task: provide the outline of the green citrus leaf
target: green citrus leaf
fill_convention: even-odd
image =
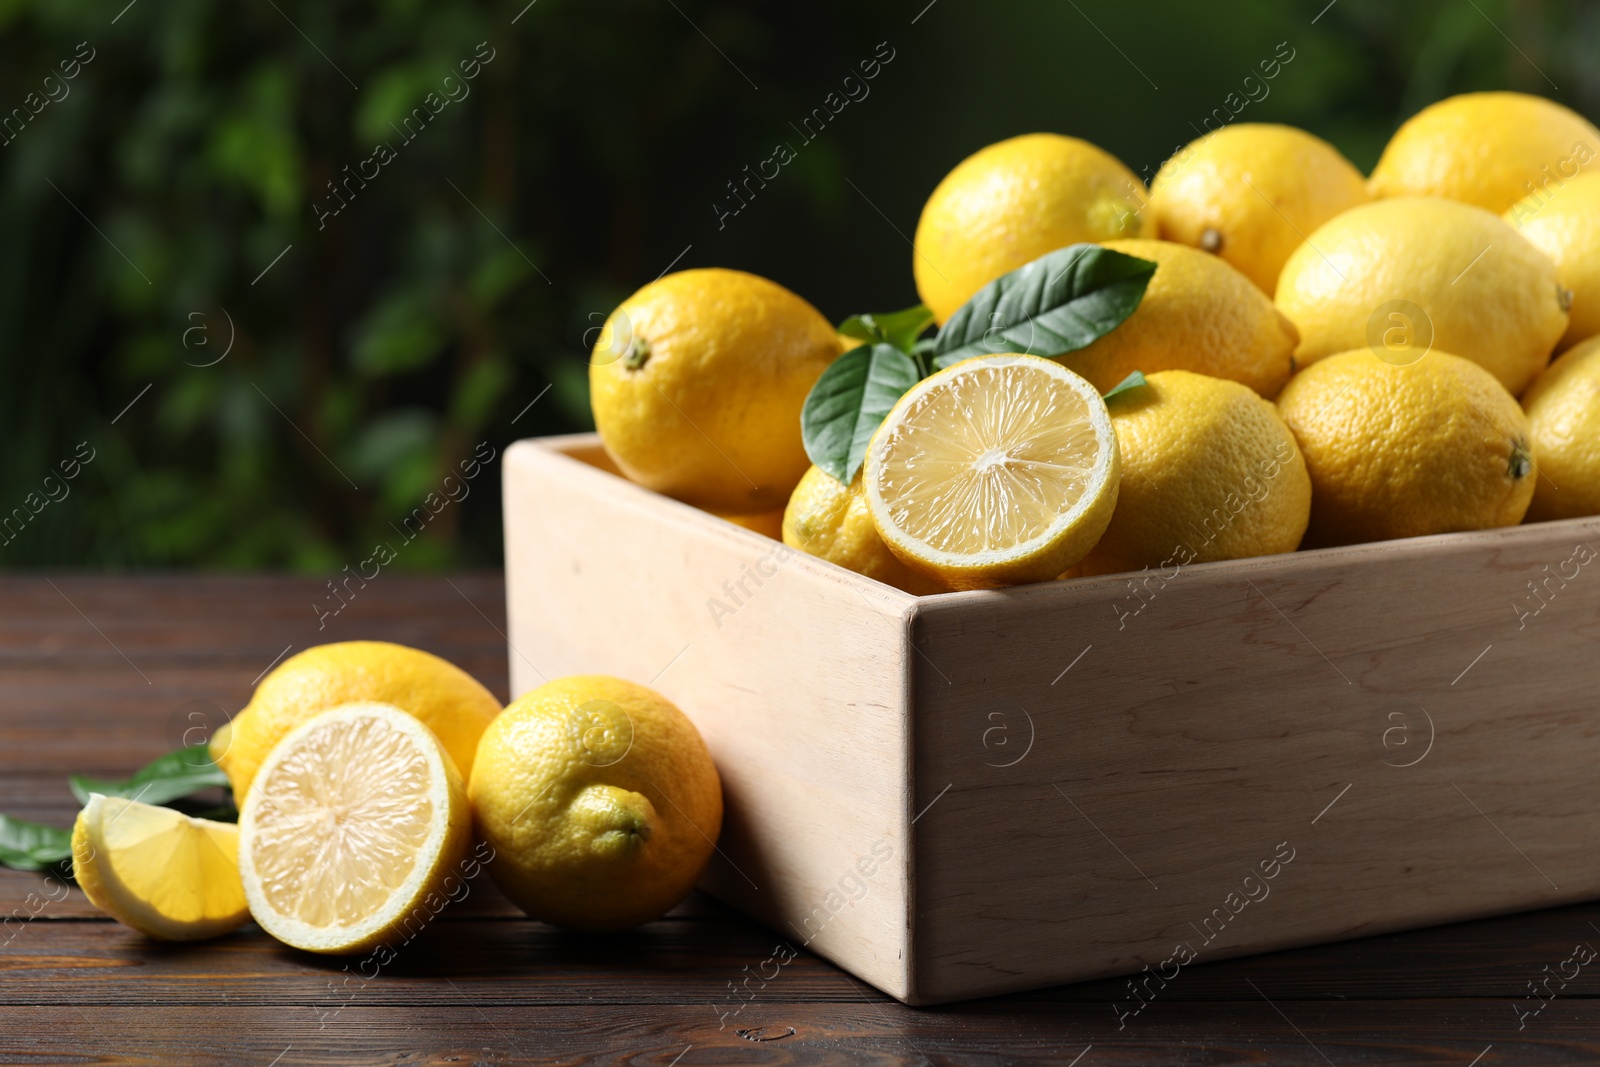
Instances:
[[[1102,399],[1108,402],[1114,398],[1126,392],[1143,387],[1147,384],[1147,380],[1141,371],[1135,370],[1128,375],[1119,383],[1103,394]]]
[[[188,796],[207,788],[228,785],[229,781],[221,769],[212,760],[205,743],[181,749],[158,758],[126,780],[100,780],[74,775],[69,780],[70,787],[78,800],[86,805],[90,792],[157,805]]]
[[[917,361],[892,344],[879,343],[858,347],[841,356],[825,370],[806,399],[801,418],[804,446],[813,463],[840,481],[849,485],[861,465],[871,437],[896,401],[922,377]]]
[[[0,814],[0,864],[19,870],[32,871],[41,870],[71,857],[71,832],[6,816]]]
[[[837,327],[837,332],[868,344],[887,343],[907,352],[911,351],[921,335],[933,321],[932,313],[923,305],[919,304],[900,311],[884,313],[868,313],[852,316]]]
[[[1132,314],[1141,301],[1157,264],[1092,244],[1077,244],[1052,252],[989,283],[953,314],[937,334],[935,366],[942,368],[977,355],[1012,352],[1052,357],[1076,351],[1114,330]]]

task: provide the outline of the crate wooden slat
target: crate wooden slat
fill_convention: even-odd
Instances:
[[[933,1003],[1136,971],[1146,998],[1194,962],[1600,896],[1595,764],[1600,756],[1600,526],[1579,520],[1189,567],[1130,583],[1127,575],[915,599],[617,478],[592,435],[518,443],[506,456],[507,587],[513,695],[561,674],[602,671],[655,685],[697,721],[724,776],[729,820],[705,884],[709,890],[907,1003]]]

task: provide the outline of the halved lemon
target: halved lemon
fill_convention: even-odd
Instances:
[[[75,822],[72,839],[75,879],[92,904],[122,923],[151,937],[167,940],[194,940],[219,936],[250,921],[238,868],[238,829],[234,825],[189,817],[175,810],[93,793]]]
[[[986,588],[1053,579],[1092,550],[1112,518],[1119,486],[1119,461],[1115,434],[1104,401],[1089,382],[1051,360],[1029,355],[1002,354],[977,357],[955,364],[918,383],[897,402],[869,445],[863,474],[872,520],[891,551],[906,563],[955,589]]]
[[[297,727],[273,748],[253,782],[241,813],[239,867],[251,915],[267,933],[294,947],[327,954],[360,953],[394,937],[407,940],[430,921],[453,893],[446,884],[462,863],[470,838],[471,816],[463,785],[454,764],[425,725],[397,707],[376,702],[338,706]]]

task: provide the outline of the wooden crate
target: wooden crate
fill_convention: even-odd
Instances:
[[[512,693],[564,674],[601,671],[652,685],[678,703],[703,731],[723,777],[728,815],[706,889],[907,1004],[937,1003],[1108,975],[1133,974],[1115,1011],[1129,1018],[1196,962],[1600,897],[1599,755],[1600,520],[1577,520],[1186,567],[1166,575],[1108,577],[915,598],[633,485],[614,474],[594,436],[519,442],[506,453],[505,500]]]

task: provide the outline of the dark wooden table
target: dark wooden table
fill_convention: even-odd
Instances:
[[[485,881],[371,981],[337,961],[296,953],[251,927],[215,942],[178,946],[154,943],[100,916],[82,899],[23,872],[0,871],[0,1063],[516,1063],[697,1065],[790,1063],[1107,1064],[1595,1063],[1600,1060],[1600,961],[1562,983],[1558,973],[1579,944],[1600,946],[1600,906],[1573,907],[1195,967],[1120,1029],[1111,1005],[1127,997],[1123,981],[1102,981],[935,1009],[908,1009],[804,951],[748,1003],[732,987],[772,954],[781,937],[698,894],[663,919],[624,936],[571,935],[523,918]],[[320,631],[313,606],[326,593],[321,581],[273,577],[0,578],[0,812],[67,827],[76,813],[66,774],[121,777],[247,702],[254,680],[289,649],[357,637],[396,640],[442,654],[506,696],[503,587],[497,575],[416,578],[385,574]]]

